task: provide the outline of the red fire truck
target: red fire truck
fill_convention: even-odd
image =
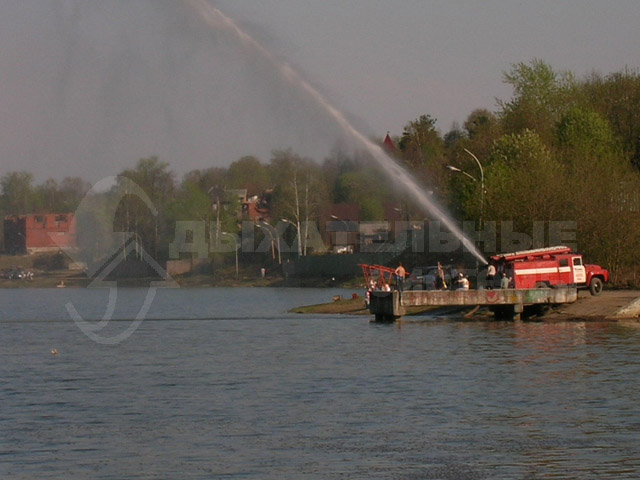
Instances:
[[[584,264],[582,254],[572,252],[571,248],[564,246],[552,247],[502,254],[491,257],[491,261],[496,267],[498,279],[504,273],[511,280],[510,286],[517,289],[550,288],[561,286],[575,286],[579,288],[588,288],[593,296],[601,293],[603,286],[609,279],[609,272],[605,269],[598,265]]]

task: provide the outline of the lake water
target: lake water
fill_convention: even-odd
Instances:
[[[638,323],[545,323],[466,321],[460,318],[417,317],[394,325],[373,324],[368,316],[323,316],[287,314],[293,306],[329,301],[334,294],[351,295],[351,291],[324,289],[217,289],[159,289],[143,322],[122,343],[107,345],[91,341],[71,318],[64,305],[71,301],[84,320],[100,320],[108,302],[106,291],[80,289],[0,290],[0,479],[227,479],[372,479],[482,479],[547,478],[640,479],[640,329]],[[112,335],[128,329],[145,300],[145,289],[119,289],[113,319],[103,331]]]

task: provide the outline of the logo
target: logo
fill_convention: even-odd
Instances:
[[[126,196],[133,195],[143,202],[154,217],[158,215],[157,210],[145,192],[134,182],[126,177],[121,176],[106,178],[95,184],[83,198],[74,215],[78,230],[79,244],[77,248],[58,245],[76,263],[82,265],[86,275],[92,280],[86,288],[95,288],[108,289],[109,293],[107,305],[104,313],[99,321],[84,320],[72,302],[65,303],[66,310],[80,330],[89,338],[99,344],[114,345],[121,343],[132,335],[144,320],[159,288],[178,288],[177,284],[163,268],[146,252],[137,235],[132,232],[113,232],[118,206]],[[105,330],[113,318],[117,303],[118,293],[117,282],[107,279],[126,258],[134,256],[147,265],[162,280],[150,282],[145,298],[137,313],[129,322],[117,322],[127,327],[117,332]]]

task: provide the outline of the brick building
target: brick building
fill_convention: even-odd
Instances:
[[[7,215],[4,220],[4,245],[6,253],[26,253],[31,254],[35,253],[56,251],[65,248],[72,248],[77,246],[77,237],[76,222],[73,213],[58,213],[54,214]]]

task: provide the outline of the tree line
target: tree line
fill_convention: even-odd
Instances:
[[[459,220],[474,220],[479,227],[494,220],[499,230],[506,221],[516,231],[536,237],[534,222],[571,221],[575,226],[576,244],[589,260],[609,267],[617,283],[637,283],[640,240],[640,75],[628,69],[604,76],[594,73],[582,79],[567,71],[557,71],[542,60],[514,64],[502,77],[514,92],[510,100],[498,100],[496,110],[480,109],[471,112],[462,125],[455,124],[444,135],[436,126],[436,120],[427,114],[407,123],[400,135],[392,136],[397,149],[388,152],[417,178]],[[212,167],[188,172],[179,180],[168,163],[155,157],[140,159],[133,168],[118,173],[139,185],[153,202],[158,214],[149,216],[148,207],[133,196],[123,199],[117,208],[116,227],[136,233],[156,259],[168,258],[168,245],[174,240],[176,220],[216,222],[226,232],[237,228],[238,219],[231,210],[217,211],[211,205],[224,189],[247,189],[249,196],[268,193],[272,217],[297,225],[325,218],[332,203],[352,203],[360,206],[362,220],[384,220],[384,205],[393,202],[407,219],[425,218],[402,193],[391,189],[385,176],[373,168],[366,152],[352,151],[338,144],[322,162],[303,157],[291,150],[276,150],[266,162],[250,155],[233,161],[228,167]],[[0,208],[4,214],[74,211],[90,186],[80,178],[50,179],[37,186],[28,172],[11,172],[0,177]]]

